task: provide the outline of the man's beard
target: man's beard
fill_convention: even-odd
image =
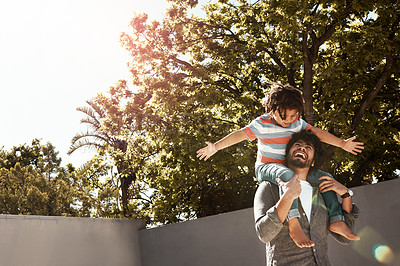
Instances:
[[[290,156],[288,159],[288,164],[289,164],[297,168],[306,168],[311,166],[312,162],[307,159],[308,160],[302,160],[297,158],[293,158],[293,156]]]

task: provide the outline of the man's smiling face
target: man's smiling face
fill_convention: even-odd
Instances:
[[[292,165],[292,166],[300,168],[304,168],[313,166],[314,160],[314,146],[302,140],[299,140],[293,144],[289,151],[287,160],[288,164]]]

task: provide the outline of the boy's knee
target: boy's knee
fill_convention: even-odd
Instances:
[[[291,180],[294,175],[294,172],[290,169],[284,165],[280,164],[272,163],[268,166],[270,170],[275,173],[276,178],[278,178],[283,181],[286,182],[290,180]]]
[[[285,166],[280,164],[272,163],[264,165],[257,169],[256,177],[258,181],[259,182],[268,181],[272,182],[276,184],[276,178],[277,178],[285,182],[289,181],[294,175],[294,172]]]
[[[294,172],[292,170],[288,169],[287,170],[281,171],[278,177],[280,179],[285,182],[286,182],[290,181],[293,177],[294,176]]]

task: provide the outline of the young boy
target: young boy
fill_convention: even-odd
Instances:
[[[313,127],[299,117],[304,108],[304,99],[300,90],[293,88],[290,84],[283,85],[278,83],[274,85],[263,100],[266,113],[253,121],[247,126],[228,135],[215,143],[206,142],[207,146],[197,151],[197,158],[206,160],[218,151],[247,139],[251,140],[258,139],[258,148],[256,166],[256,176],[259,182],[266,181],[266,180],[277,184],[276,177],[286,182],[290,180],[294,175],[292,171],[283,165],[285,162],[285,148],[291,137],[291,135],[304,129],[309,129],[321,139],[325,143],[339,147],[353,154],[363,151],[363,143],[359,142],[354,142],[355,137],[345,140],[338,138],[326,131]],[[330,220],[330,225],[329,229],[334,232],[342,235],[351,240],[359,240],[358,236],[352,233],[344,222],[344,217],[335,193],[332,191],[327,191],[322,194],[328,209]],[[298,222],[300,215],[298,208],[298,201],[296,200],[293,204],[287,218],[288,222],[290,235],[296,244],[300,247],[307,247],[315,245],[303,232]],[[307,180],[312,184],[320,184],[327,176],[332,177],[328,174],[321,171],[318,171]]]

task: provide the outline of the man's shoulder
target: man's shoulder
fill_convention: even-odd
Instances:
[[[279,199],[279,190],[278,186],[272,183],[267,181],[264,181],[260,183],[255,195],[254,200],[254,206],[259,205],[259,206],[263,206],[268,205],[269,207],[275,204]]]
[[[333,175],[320,169],[316,169],[312,168],[309,171],[308,176],[313,176],[317,178],[318,178],[322,176],[329,176],[327,177],[333,178]]]
[[[273,183],[269,181],[264,181],[260,183],[259,186],[258,190],[269,191],[279,191],[279,189],[278,185]]]
[[[277,185],[269,181],[265,180],[266,181],[262,181],[260,184],[260,186],[266,186],[270,187],[274,185]]]

